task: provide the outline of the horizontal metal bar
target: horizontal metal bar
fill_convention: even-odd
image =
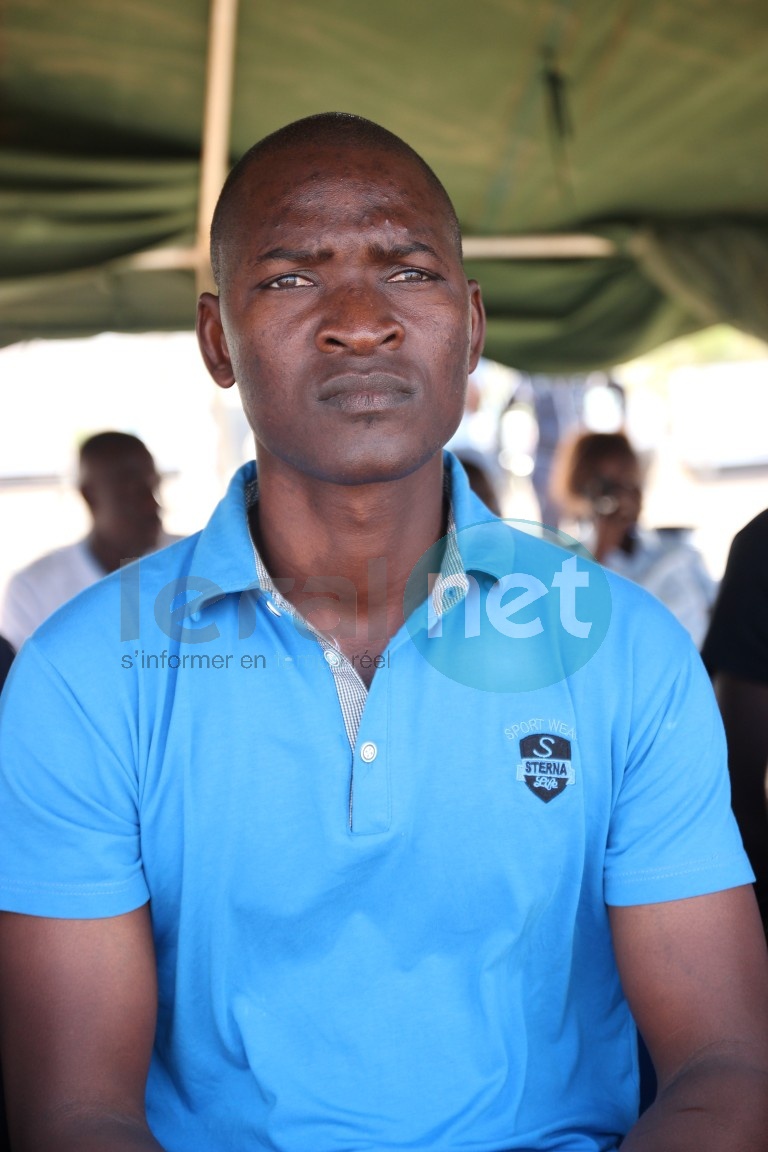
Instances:
[[[617,254],[618,248],[613,242],[602,237],[583,234],[540,235],[495,237],[466,237],[463,243],[465,259],[520,260],[589,258],[605,258]],[[148,249],[111,260],[102,265],[88,267],[61,274],[56,279],[58,284],[77,283],[100,274],[117,274],[133,271],[199,270],[201,253],[194,246],[171,246]],[[25,280],[15,280],[12,285],[0,286],[0,302],[5,297],[12,299],[40,290],[39,278],[31,277]]]
[[[194,247],[160,247],[137,252],[119,260],[120,269],[126,269],[148,271],[155,271],[187,269],[197,269],[200,259],[198,249]]]
[[[509,260],[593,258],[605,258],[615,255],[618,250],[614,242],[603,237],[586,234],[533,234],[527,235],[487,237],[466,237],[462,240],[465,259],[505,259]]]
[[[585,234],[533,234],[525,235],[489,237],[466,237],[462,240],[465,259],[490,259],[507,260],[597,258],[605,258],[615,255],[619,250],[613,241],[600,236]],[[153,270],[195,268],[198,262],[198,253],[194,248],[154,248],[128,257],[124,264],[138,270]]]

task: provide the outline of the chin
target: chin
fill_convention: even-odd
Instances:
[[[318,471],[317,478],[345,486],[354,486],[393,482],[404,479],[421,469],[436,457],[441,457],[443,447],[430,445],[418,452],[390,451],[363,454],[347,461],[336,461],[331,469],[325,468]]]

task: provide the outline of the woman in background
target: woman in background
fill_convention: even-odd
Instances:
[[[553,495],[567,515],[590,524],[589,534],[584,543],[600,563],[646,588],[667,606],[688,631],[699,649],[703,642],[716,589],[699,553],[686,541],[684,529],[646,530],[638,525],[642,504],[643,477],[640,459],[624,433],[596,433],[586,432],[561,445],[553,471]]]

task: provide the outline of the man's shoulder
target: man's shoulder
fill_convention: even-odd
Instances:
[[[67,571],[88,565],[89,556],[85,540],[80,540],[49,551],[36,558],[15,572],[9,581],[9,587],[18,587],[57,576],[63,571]],[[94,566],[95,562],[91,560],[90,565]]]
[[[39,557],[13,575],[7,584],[0,611],[0,631],[17,650],[30,634],[63,603],[101,578],[104,574],[88,550],[85,540],[57,548]]]
[[[626,622],[645,616],[676,628],[674,617],[655,596],[622,571],[615,571],[599,562],[586,547],[565,534],[534,522],[513,518],[497,518],[475,501],[474,510],[482,509],[482,515],[458,526],[456,533],[459,549],[464,556],[464,541],[469,541],[470,560],[476,550],[484,560],[492,556],[490,568],[507,573],[513,570],[542,578],[549,587],[548,574],[556,574],[567,564],[587,576],[590,586],[594,583],[604,588],[613,606]],[[666,550],[666,544],[660,541],[656,547],[660,557]],[[678,545],[684,551],[699,556],[690,546]]]
[[[768,557],[768,508],[750,520],[734,537],[732,552],[745,552],[756,557]]]
[[[467,572],[480,571],[497,583],[488,593],[487,614],[506,637],[518,634],[512,629],[529,628],[527,644],[545,648],[540,657],[544,665],[553,660],[570,674],[584,668],[613,682],[621,682],[622,670],[643,682],[671,674],[691,658],[691,637],[662,602],[634,581],[605,567],[575,541],[563,543],[553,531],[532,523],[488,519],[464,531],[473,539]]]
[[[74,641],[99,647],[123,641],[128,621],[138,598],[143,606],[155,596],[160,588],[187,575],[199,533],[178,540],[164,548],[131,562],[87,587],[55,611],[37,630],[35,639],[42,651],[52,657],[62,651],[70,651]]]
[[[143,573],[157,577],[167,575],[169,579],[178,574],[183,574],[188,567],[202,534],[202,530],[187,536],[163,534],[157,549],[125,565],[120,571],[124,572],[135,567],[140,567]],[[120,576],[120,572],[113,574]]]
[[[754,533],[762,537],[768,537],[768,507],[758,514],[741,529],[740,534],[749,534]]]

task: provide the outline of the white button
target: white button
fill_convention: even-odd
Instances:
[[[360,754],[363,761],[367,763],[371,763],[377,757],[378,751],[376,744],[373,742],[366,742],[361,747]]]
[[[279,617],[281,616],[281,612],[279,610],[269,598],[266,598],[266,607],[274,616]]]
[[[329,666],[334,667],[338,667],[341,663],[341,657],[337,652],[331,649],[326,649],[324,653],[324,657]]]

